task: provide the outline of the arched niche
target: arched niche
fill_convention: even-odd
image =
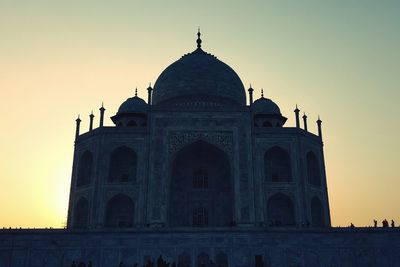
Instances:
[[[111,155],[109,173],[109,177],[108,182],[125,182],[136,181],[137,165],[137,157],[136,152],[126,146],[122,146],[114,150]]]
[[[85,151],[81,156],[79,159],[78,166],[78,172],[76,184],[77,187],[87,185],[91,183],[92,170],[93,166],[93,157],[91,152],[89,151]]]
[[[264,167],[265,177],[267,181],[272,182],[290,182],[292,179],[291,174],[291,170],[290,157],[287,151],[280,147],[274,146],[266,151],[264,157]]]
[[[268,222],[270,226],[279,227],[284,226],[282,227],[295,226],[295,219],[294,208],[292,200],[286,195],[282,193],[277,193],[269,198],[267,205],[267,214]]]
[[[85,197],[81,197],[76,203],[74,207],[73,226],[73,228],[78,229],[84,229],[88,227],[89,208],[89,204],[87,199]]]
[[[178,258],[178,262],[177,267],[190,267],[192,265],[191,262],[191,257],[189,253],[185,252],[184,252],[180,254],[179,254]]]
[[[233,188],[229,160],[225,152],[207,142],[200,140],[186,146],[176,153],[170,165],[169,216],[169,222],[170,226],[228,226],[233,220]]]
[[[323,205],[318,197],[313,197],[311,201],[311,220],[312,226],[317,227],[321,227],[325,226],[324,211]]]
[[[131,198],[127,196],[122,194],[118,194],[110,199],[107,204],[105,216],[105,226],[108,228],[128,228],[133,227],[134,223],[134,203]]]
[[[309,184],[316,186],[321,186],[321,180],[319,164],[318,159],[314,153],[315,152],[309,151],[306,156],[307,162],[307,168],[308,180]]]

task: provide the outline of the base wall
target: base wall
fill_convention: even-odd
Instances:
[[[85,262],[92,261],[94,267],[117,267],[121,261],[126,267],[130,267],[137,263],[142,267],[149,256],[155,261],[160,254],[169,262],[178,262],[179,255],[185,252],[190,256],[191,266],[199,266],[198,255],[206,253],[215,262],[216,254],[223,252],[228,258],[228,266],[255,266],[255,255],[261,255],[264,262],[264,267],[308,267],[377,266],[382,267],[391,266],[396,267],[400,266],[400,229],[396,228],[381,229],[373,228],[335,228],[323,230],[285,230],[223,229],[210,231],[201,229],[197,231],[181,229],[172,231],[160,228],[141,231],[95,232],[81,232],[55,229],[47,230],[0,230],[0,267],[34,267],[55,266],[70,267],[72,262]]]

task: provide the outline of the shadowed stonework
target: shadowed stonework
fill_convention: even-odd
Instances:
[[[253,88],[247,88],[249,105],[246,105],[246,92],[240,78],[229,66],[203,50],[199,31],[196,50],[173,63],[161,73],[153,88],[149,85],[147,102],[135,95],[123,102],[112,119],[114,126],[104,126],[105,107],[100,108],[99,128],[93,128],[93,114],[89,118],[89,132],[80,133],[81,118],[76,119],[76,135],[67,224],[66,229],[18,230],[0,229],[0,266],[25,267],[53,266],[72,267],[93,266],[222,267],[235,266],[278,267],[400,266],[400,231],[396,228],[331,228],[322,134],[322,120],[317,120],[318,135],[308,132],[307,115],[303,115],[303,128],[300,124],[300,109],[294,109],[296,127],[285,127],[287,118],[282,115],[279,106],[263,95],[253,102]]]

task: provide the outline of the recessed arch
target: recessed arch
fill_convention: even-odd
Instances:
[[[188,145],[177,152],[171,163],[170,172],[169,211],[169,222],[170,226],[228,226],[233,220],[233,187],[231,177],[230,165],[228,157],[221,149],[205,141],[200,140]]]
[[[88,227],[89,208],[89,204],[88,200],[84,197],[81,197],[76,203],[74,207],[74,214],[73,219],[74,217],[73,224],[73,228],[78,229],[84,229]]]
[[[127,127],[134,127],[138,126],[135,120],[130,120],[129,122],[128,120]]]
[[[316,186],[321,186],[321,178],[319,164],[318,159],[313,151],[309,151],[306,156],[307,164],[307,168],[308,180],[309,184]]]
[[[264,121],[263,123],[263,127],[269,127],[267,128],[273,127],[271,122],[267,120],[268,121]]]
[[[264,167],[265,177],[267,181],[274,182],[289,182],[292,180],[291,175],[291,171],[290,156],[288,152],[284,149],[278,146],[274,146],[266,151],[264,157]]]
[[[128,228],[133,227],[134,223],[134,212],[135,210],[134,203],[131,198],[123,194],[117,194],[108,201],[106,209],[105,218],[105,226],[109,228]]]
[[[189,253],[185,252],[184,252],[180,254],[179,254],[178,258],[178,262],[177,267],[190,267],[192,265],[191,261],[191,257]]]
[[[136,181],[137,169],[137,155],[135,151],[125,146],[117,148],[112,152],[110,160],[109,177],[108,182],[125,182]]]
[[[325,226],[324,211],[324,209],[321,200],[317,197],[316,196],[312,198],[311,203],[311,212],[312,226],[317,227],[321,227]]]
[[[93,157],[91,152],[89,151],[85,151],[81,156],[79,159],[78,166],[78,172],[76,184],[77,187],[87,185],[91,183],[92,170],[93,166]]]
[[[268,221],[271,226],[278,226],[276,227],[285,226],[295,226],[295,221],[294,208],[292,200],[286,195],[282,193],[277,193],[270,197],[267,204],[267,209]]]

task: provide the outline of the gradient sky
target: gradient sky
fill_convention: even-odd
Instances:
[[[162,70],[185,53],[194,50],[197,26],[202,28],[203,48],[228,64],[238,73],[246,87],[251,83],[258,98],[262,87],[266,96],[278,103],[290,126],[294,125],[293,110],[296,104],[309,116],[309,128],[315,133],[317,114],[322,116],[325,147],[325,155],[332,222],[336,226],[346,226],[353,222],[356,226],[371,225],[373,219],[394,219],[400,223],[400,159],[400,120],[398,114],[400,94],[400,1],[337,0],[333,1],[101,1],[13,1],[2,0],[0,4],[0,120],[1,124],[0,155],[0,227],[62,227],[66,217],[73,153],[73,144],[76,116],[81,113],[83,131],[88,130],[88,114],[94,109],[98,125],[98,109],[104,100],[107,116],[106,125],[112,125],[109,117],[115,114],[120,104],[134,93],[134,88],[138,86],[140,96],[145,97],[148,83],[154,83]]]

